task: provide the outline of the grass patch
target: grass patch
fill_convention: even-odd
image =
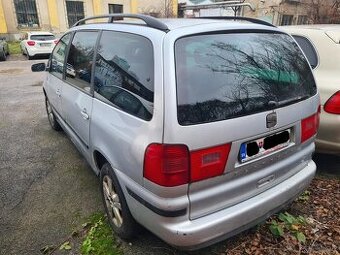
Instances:
[[[112,230],[104,215],[100,213],[97,213],[90,217],[89,222],[83,224],[84,227],[89,226],[90,228],[85,236],[80,248],[81,254],[86,255],[94,254],[97,255],[121,255],[122,253],[115,241],[115,239],[112,233]]]
[[[8,43],[9,49],[9,53],[12,54],[21,54],[20,41],[9,41]]]

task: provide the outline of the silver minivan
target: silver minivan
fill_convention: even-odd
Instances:
[[[219,19],[177,19],[161,20],[142,15],[119,14],[106,16],[88,18],[79,22],[60,39],[53,52],[47,65],[39,64],[32,66],[32,71],[47,70],[47,76],[43,87],[46,98],[46,107],[49,121],[53,129],[63,129],[82,153],[100,179],[104,207],[113,230],[122,238],[131,238],[140,224],[171,245],[183,249],[191,250],[206,246],[236,234],[262,221],[288,204],[306,188],[315,174],[316,166],[311,158],[315,148],[314,141],[319,122],[319,97],[311,69],[305,57],[292,37],[273,26],[262,21],[238,17]],[[89,21],[100,17],[101,23]]]

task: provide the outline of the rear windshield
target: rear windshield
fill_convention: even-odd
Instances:
[[[53,35],[31,35],[30,38],[31,40],[44,41],[53,40],[57,38]]]
[[[306,60],[296,44],[288,35],[277,33],[234,33],[230,34],[208,34],[186,37],[178,39],[175,45],[178,116],[178,122],[182,125],[189,125],[216,121],[243,116],[280,107],[300,101],[316,94],[316,85],[309,66]]]

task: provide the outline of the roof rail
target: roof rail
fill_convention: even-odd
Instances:
[[[113,23],[114,21],[121,20],[125,18],[130,18],[137,19],[141,20],[145,22],[146,26],[160,30],[167,32],[169,31],[169,28],[163,23],[157,19],[153,17],[145,15],[139,14],[110,14],[106,15],[94,16],[82,19],[76,22],[73,26],[74,27],[79,26],[77,25],[85,24],[86,21],[91,20],[97,19],[108,18],[108,22],[106,23]]]
[[[268,22],[261,20],[253,18],[246,17],[234,16],[206,16],[204,17],[196,17],[194,18],[203,19],[214,19],[231,20],[242,20],[257,24],[265,25],[267,26],[276,27],[276,26]]]

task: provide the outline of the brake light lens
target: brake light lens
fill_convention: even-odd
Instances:
[[[229,153],[230,152],[231,144],[224,145],[195,151],[191,152],[191,167],[190,178],[192,182],[203,180],[223,174]]]
[[[159,185],[169,187],[177,186],[189,183],[189,151],[186,145],[181,145],[154,144],[150,144],[147,148],[145,153],[144,162],[144,177],[149,180]]]
[[[145,178],[161,186],[172,187],[202,180],[217,176],[223,174],[231,146],[231,144],[223,145],[205,149],[189,152],[188,147],[184,145],[154,144],[150,144],[145,151],[144,164],[144,178]]]
[[[60,41],[57,39],[53,41],[55,42],[54,43],[56,44]]]
[[[316,134],[319,127],[320,115],[320,107],[319,105],[318,112],[306,118],[301,121],[301,143],[302,143],[309,139]]]
[[[35,45],[35,41],[27,41],[27,44],[30,46],[34,46]]]
[[[338,91],[331,97],[328,100],[324,106],[324,110],[329,113],[336,114],[340,114],[340,91]]]

